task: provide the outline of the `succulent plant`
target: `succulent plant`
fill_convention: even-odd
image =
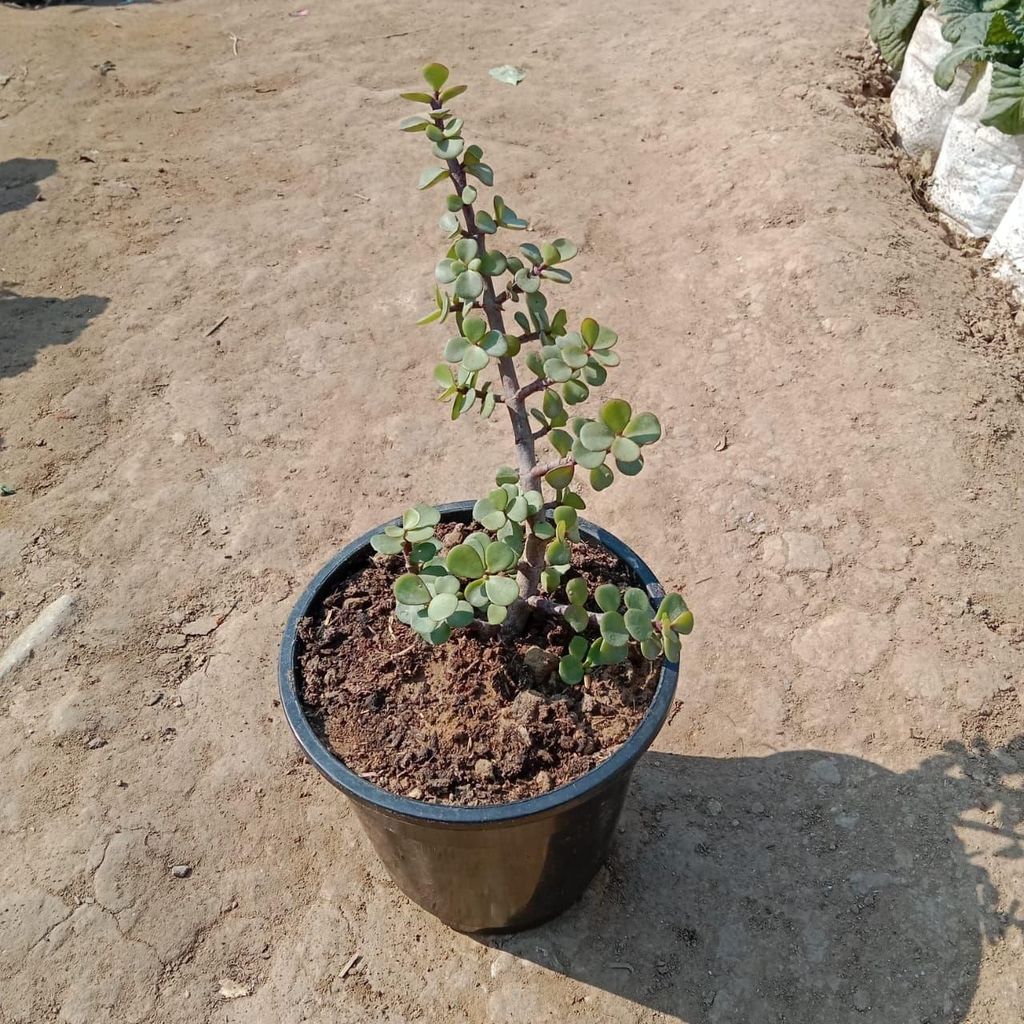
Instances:
[[[456,629],[482,622],[519,635],[531,614],[560,615],[576,634],[558,664],[563,681],[578,684],[590,669],[623,661],[633,646],[645,657],[679,660],[679,637],[692,631],[693,617],[680,594],[668,594],[656,608],[643,590],[606,584],[593,589],[572,568],[572,542],[579,540],[578,513],[587,506],[574,487],[584,476],[595,492],[609,487],[618,476],[634,476],[644,468],[644,450],[661,438],[661,425],[653,412],[637,412],[622,398],[605,399],[594,416],[577,415],[574,410],[607,382],[609,371],[620,364],[616,332],[588,316],[572,331],[564,308],[550,314],[544,287],[570,284],[573,275],[563,266],[577,256],[577,246],[565,238],[519,245],[516,252],[500,250],[491,239],[500,231],[521,231],[529,225],[495,193],[486,210],[478,186],[492,188],[495,176],[478,145],[465,145],[462,121],[448,107],[467,87],[448,85],[449,69],[433,62],[421,72],[429,90],[401,94],[424,109],[400,124],[402,131],[424,134],[435,161],[419,175],[420,190],[446,183],[449,187],[439,225],[448,247],[434,269],[434,307],[417,322],[453,325],[433,375],[454,421],[475,412],[486,419],[504,404],[512,427],[516,466],[498,469],[494,488],[475,502],[472,513],[475,530],[446,552],[434,535],[441,516],[433,507],[417,504],[370,542],[379,554],[404,556],[406,571],[395,580],[396,616],[432,644],[445,643]],[[553,449],[551,459],[539,460],[535,446],[542,439]],[[531,376],[525,384],[520,382],[520,367]]]

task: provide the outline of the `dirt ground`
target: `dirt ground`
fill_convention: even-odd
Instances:
[[[858,87],[865,2],[607,3],[316,3],[294,18],[298,0],[173,0],[0,11],[0,479],[17,493],[0,499],[0,651],[60,594],[77,595],[74,620],[29,662],[1,680],[0,1021],[6,1022],[579,1022],[751,1024],[1013,1024],[1023,1019],[1024,616],[1021,407],[1024,335],[1004,294],[913,200],[888,151],[847,99]],[[549,926],[487,943],[449,932],[401,896],[384,875],[342,799],[301,760],[276,704],[275,653],[292,599],[341,543],[413,501],[475,496],[508,454],[505,425],[446,424],[429,376],[445,332],[410,325],[429,303],[439,198],[415,192],[423,142],[393,130],[420,65],[433,57],[454,66],[469,136],[486,146],[503,194],[546,238],[560,233],[582,244],[567,302],[620,331],[619,390],[660,413],[668,431],[642,475],[597,497],[590,510],[690,598],[699,626],[686,645],[679,708],[638,770],[614,854],[581,904]],[[486,75],[505,62],[528,72],[515,90]]]

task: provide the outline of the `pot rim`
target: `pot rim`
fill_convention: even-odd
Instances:
[[[679,664],[664,660],[655,692],[646,714],[631,736],[612,754],[587,773],[540,796],[497,804],[472,806],[428,803],[395,794],[369,781],[352,771],[322,742],[307,717],[298,690],[296,671],[298,638],[297,627],[326,589],[341,578],[347,563],[367,549],[370,538],[388,525],[400,523],[399,516],[370,530],[349,543],[322,567],[297,600],[287,621],[279,659],[279,684],[283,710],[294,736],[311,762],[327,780],[357,801],[401,817],[440,825],[469,826],[515,822],[530,817],[551,813],[581,801],[611,782],[620,772],[629,771],[651,743],[664,723],[676,691]],[[612,552],[631,568],[656,607],[665,594],[662,586],[648,565],[629,547],[612,534],[593,523],[579,519],[580,532]],[[443,518],[458,519],[472,510],[473,501],[458,501],[436,505]]]

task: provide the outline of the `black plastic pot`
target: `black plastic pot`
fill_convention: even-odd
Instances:
[[[306,716],[297,685],[297,626],[370,550],[369,538],[383,528],[379,527],[353,541],[324,566],[297,602],[288,621],[281,650],[279,676],[283,707],[290,726],[304,752],[323,776],[349,797],[365,831],[395,882],[411,899],[457,930],[468,932],[516,930],[536,925],[562,912],[581,895],[608,854],[633,767],[663,725],[676,691],[678,665],[665,663],[649,711],[628,741],[595,769],[575,781],[535,798],[498,805],[463,807],[432,804],[389,793],[351,771],[325,747]],[[663,588],[646,564],[625,544],[597,526],[581,520],[580,533],[604,546],[628,565],[656,604],[664,596]],[[472,501],[439,506],[445,521],[469,522]]]

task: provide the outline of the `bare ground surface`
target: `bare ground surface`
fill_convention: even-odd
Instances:
[[[744,5],[584,2],[432,8],[406,2],[313,4],[304,18],[269,0],[0,9],[0,222],[4,230],[0,311],[0,479],[18,490],[0,501],[0,645],[5,646],[55,597],[74,590],[78,612],[66,630],[0,683],[3,854],[0,867],[0,1020],[13,1022],[404,1021],[1013,1024],[1024,1017],[1020,913],[1024,625],[1020,328],[973,253],[954,250],[895,173],[892,156],[851,106],[865,5],[758,0]],[[670,426],[642,476],[596,499],[591,511],[690,598],[700,625],[687,644],[680,707],[638,770],[614,855],[582,902],[554,924],[488,945],[444,930],[386,880],[343,801],[301,761],[275,703],[275,648],[292,598],[341,542],[413,500],[450,500],[478,492],[507,453],[504,427],[445,426],[428,374],[444,333],[409,327],[428,299],[438,200],[414,192],[423,151],[391,127],[406,111],[396,95],[426,58],[446,59],[473,88],[463,103],[508,198],[541,232],[582,242],[572,307],[615,325],[623,340],[619,387]],[[528,71],[516,90],[489,80],[485,69],[512,61]]]

